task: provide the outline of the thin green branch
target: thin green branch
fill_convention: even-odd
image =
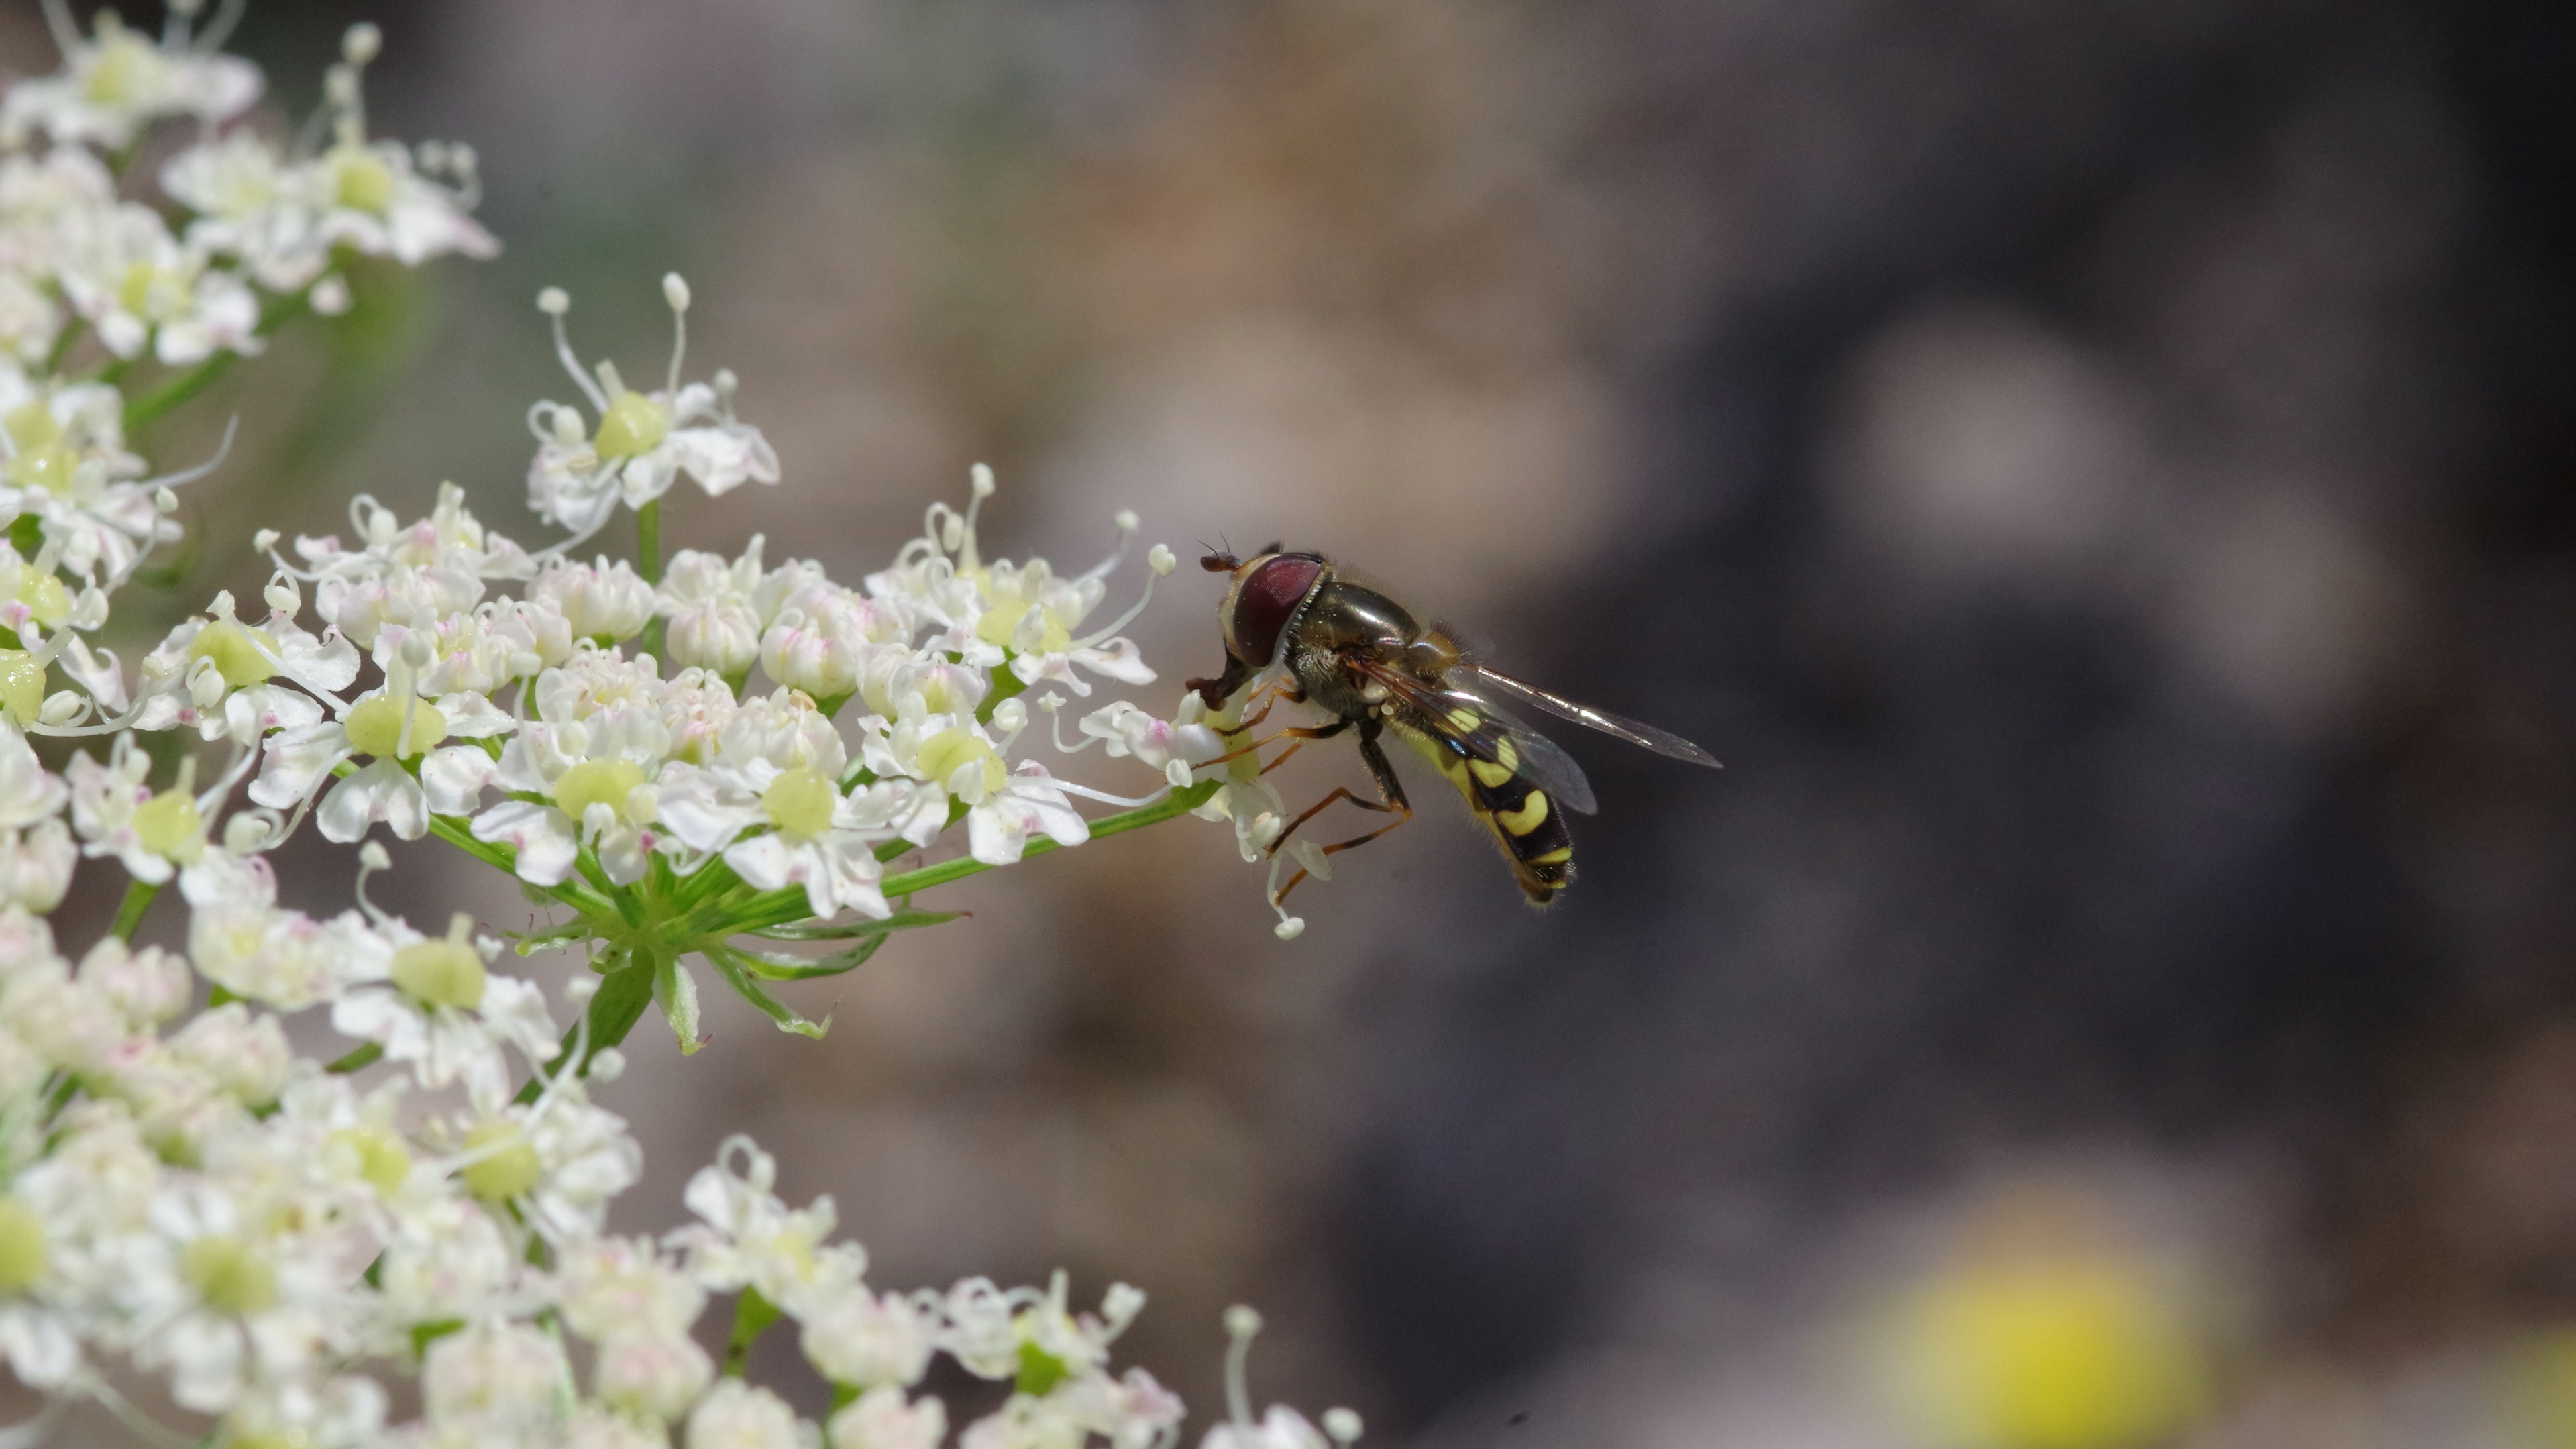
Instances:
[[[135,880],[130,883],[111,929],[111,934],[119,940],[130,943],[142,918],[162,888],[161,884]]]
[[[803,919],[811,913],[802,887],[789,887],[695,912],[683,923],[683,938],[693,939],[754,931]],[[1122,833],[1181,815],[1205,803],[1224,782],[1211,780],[1176,790],[1161,801],[1091,822],[1089,836],[1094,839]],[[968,856],[884,878],[879,887],[890,899],[984,872],[993,866]],[[1028,841],[1022,859],[1058,848],[1051,837]]]

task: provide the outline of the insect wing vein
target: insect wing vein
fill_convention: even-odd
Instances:
[[[1488,686],[1521,703],[1668,757],[1711,768],[1719,768],[1719,762],[1700,746],[1660,728],[1587,706],[1477,664],[1466,667],[1480,685]]]

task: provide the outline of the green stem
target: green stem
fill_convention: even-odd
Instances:
[[[111,929],[111,934],[121,941],[130,943],[134,933],[142,918],[162,888],[160,884],[134,880],[130,884]]]
[[[659,586],[663,573],[663,559],[660,538],[660,499],[655,499],[636,511],[638,534],[637,572],[647,583]],[[648,621],[637,646],[640,653],[661,661],[665,650],[667,621],[657,615]]]
[[[324,1070],[329,1073],[346,1075],[361,1070],[381,1059],[383,1055],[382,1044],[370,1041],[356,1048],[328,1064]]]
[[[224,350],[128,401],[123,414],[123,427],[130,434],[199,394],[238,364],[241,354]],[[264,338],[309,310],[308,295],[299,293],[272,300],[265,308],[255,328],[255,334]]]
[[[44,371],[49,376],[58,373],[70,354],[87,331],[87,322],[85,318],[75,315],[65,326],[44,363]]]
[[[802,887],[790,887],[719,905],[708,920],[709,911],[694,912],[682,925],[683,939],[714,935],[731,935],[804,918],[811,913]],[[1133,830],[1184,814],[1204,803],[1224,782],[1211,779],[1172,792],[1164,800],[1092,822],[1089,834],[1094,839]],[[884,878],[879,887],[890,900],[976,874],[994,867],[968,856]],[[1053,839],[1042,837],[1028,842],[1022,859],[1057,849]]]
[[[239,360],[239,353],[223,350],[190,369],[133,398],[124,409],[124,428],[130,434],[199,394],[229,371]]]
[[[662,575],[662,556],[660,540],[660,499],[655,499],[636,510],[638,537],[637,572],[648,583],[659,585]]]
[[[515,851],[507,845],[482,841],[471,834],[469,822],[463,818],[433,815],[430,824],[431,833],[505,874],[515,875]],[[587,915],[603,916],[614,914],[615,909],[606,900],[596,897],[573,882],[564,882],[552,887],[541,887],[561,902]]]
[[[767,1301],[755,1288],[745,1287],[738,1300],[734,1323],[728,1339],[722,1371],[728,1377],[741,1377],[751,1348],[763,1332],[782,1316],[781,1310]]]

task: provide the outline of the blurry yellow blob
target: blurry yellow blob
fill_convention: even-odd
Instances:
[[[1895,1306],[1891,1347],[1896,1388],[1913,1425],[1934,1442],[1960,1449],[2126,1449],[2164,1440],[2200,1416],[2208,1399],[2206,1368],[2174,1294],[2143,1261],[2051,1240],[2037,1242],[1986,1241],[1908,1291]]]
[[[2576,1328],[2560,1328],[2535,1334],[2514,1353],[2504,1387],[2507,1411],[2515,1431],[2511,1443],[2531,1449],[2576,1449]]]

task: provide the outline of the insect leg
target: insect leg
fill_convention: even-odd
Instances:
[[[1352,722],[1348,720],[1338,720],[1328,725],[1320,727],[1285,727],[1249,744],[1238,747],[1222,755],[1197,763],[1196,768],[1226,763],[1256,751],[1281,738],[1304,740],[1330,738],[1344,731]]]
[[[1226,701],[1251,678],[1252,669],[1229,651],[1223,672],[1215,678],[1193,678],[1185,681],[1185,687],[1197,692],[1209,710],[1221,709]]]
[[[1269,844],[1268,853],[1274,854],[1294,830],[1337,799],[1346,799],[1366,810],[1397,813],[1398,819],[1362,835],[1321,848],[1328,855],[1360,846],[1408,822],[1414,815],[1400,783],[1377,740],[1383,726],[1375,719],[1361,721],[1360,754],[1383,798],[1381,802],[1366,801],[1342,786],[1303,814]],[[1273,898],[1274,903],[1280,901],[1310,873],[1302,868]]]
[[[1276,684],[1265,687],[1263,692],[1269,695],[1258,712],[1246,717],[1231,729],[1220,729],[1219,733],[1230,736],[1240,734],[1256,727],[1269,716],[1279,699]]]

